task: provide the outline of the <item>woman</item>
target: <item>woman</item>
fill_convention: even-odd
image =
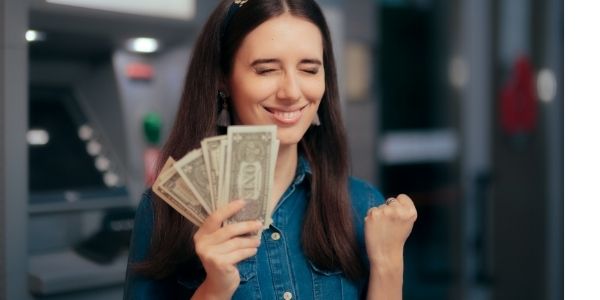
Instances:
[[[172,132],[163,150],[162,164],[169,155],[177,159],[198,146],[203,138],[224,132],[218,122],[251,125],[275,124],[280,142],[273,187],[273,224],[257,238],[249,234],[258,230],[263,224],[253,221],[222,226],[222,222],[243,208],[243,200],[235,201],[213,213],[198,229],[155,196],[146,193],[139,206],[132,241],[125,293],[125,298],[146,299],[309,299],[402,299],[403,248],[417,215],[412,200],[403,195],[384,201],[380,193],[368,184],[349,177],[345,134],[341,120],[337,82],[330,35],[320,8],[313,0],[223,0],[210,17],[194,48],[176,121]]]

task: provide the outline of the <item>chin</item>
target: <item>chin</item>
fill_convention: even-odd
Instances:
[[[280,143],[280,147],[282,146],[286,146],[295,145],[299,143],[303,137],[306,131],[300,132],[296,129],[288,128],[280,128],[282,127],[278,128],[277,138],[279,139]]]

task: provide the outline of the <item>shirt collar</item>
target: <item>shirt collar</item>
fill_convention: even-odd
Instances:
[[[297,185],[299,184],[306,178],[307,174],[311,175],[312,171],[309,163],[303,155],[299,155],[297,168],[296,169],[296,173],[293,181],[293,185]]]

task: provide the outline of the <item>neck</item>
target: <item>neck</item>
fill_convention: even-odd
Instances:
[[[272,200],[275,205],[279,200],[287,188],[291,183],[295,175],[298,159],[298,149],[296,144],[292,145],[280,146],[279,150],[276,164],[275,169],[273,186],[272,195]]]

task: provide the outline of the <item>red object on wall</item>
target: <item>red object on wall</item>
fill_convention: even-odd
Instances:
[[[521,56],[516,60],[511,77],[502,89],[500,100],[500,116],[501,128],[507,133],[512,135],[522,133],[531,133],[535,128],[538,112],[536,91],[535,88],[535,77],[532,65],[527,57]]]
[[[126,75],[129,79],[134,80],[142,80],[147,81],[151,80],[154,76],[154,70],[153,66],[145,63],[131,63],[126,66]]]

